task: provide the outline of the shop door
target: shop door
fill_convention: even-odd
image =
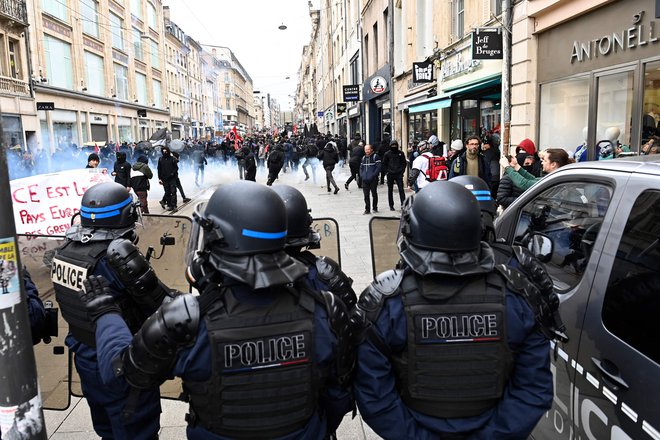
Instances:
[[[108,142],[107,125],[92,124],[91,125],[92,141],[97,142]]]

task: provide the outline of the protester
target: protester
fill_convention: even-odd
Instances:
[[[141,155],[132,167],[130,181],[130,186],[138,197],[142,214],[149,214],[148,199],[148,192],[150,189],[150,180],[153,176],[153,173],[148,164],[147,156]]]
[[[362,159],[360,167],[360,178],[362,182],[362,186],[364,197],[365,207],[364,214],[366,215],[372,212],[377,213],[378,199],[378,195],[377,190],[378,180],[381,170],[381,161],[377,154],[375,153],[371,144],[367,144],[364,148],[365,155]]]

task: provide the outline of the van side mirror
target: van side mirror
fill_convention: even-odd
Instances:
[[[551,238],[546,235],[538,233],[534,233],[531,238],[527,246],[530,251],[536,257],[543,263],[550,261],[553,251],[554,244]]]

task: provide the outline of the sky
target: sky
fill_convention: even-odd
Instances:
[[[188,35],[202,44],[217,45],[229,47],[253,80],[254,90],[263,94],[268,93],[277,100],[283,110],[292,109],[295,92],[303,46],[309,44],[311,29],[308,0],[164,0],[163,4],[170,7],[171,20],[175,23]],[[283,23],[288,27],[285,31],[277,28]],[[317,8],[321,0],[315,0],[311,3]]]

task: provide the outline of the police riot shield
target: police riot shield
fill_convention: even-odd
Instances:
[[[397,245],[397,241],[400,219],[393,217],[373,217],[370,221],[369,226],[370,242],[372,262],[372,269],[374,278],[379,274],[387,270],[394,269],[399,260],[399,253]]]
[[[308,249],[314,254],[318,256],[325,256],[333,259],[341,266],[341,259],[340,236],[338,224],[336,220],[332,218],[314,218],[311,226],[314,231],[320,235],[320,247],[315,249]]]
[[[70,405],[69,386],[69,359],[64,342],[69,327],[58,312],[57,329],[57,336],[52,335],[48,343],[42,342],[34,346],[39,386],[44,409],[63,410]],[[26,268],[39,293],[40,298],[46,307],[58,307],[55,297],[51,276],[51,261],[56,249],[64,242],[64,236],[18,235],[18,248],[21,254],[21,261]]]

